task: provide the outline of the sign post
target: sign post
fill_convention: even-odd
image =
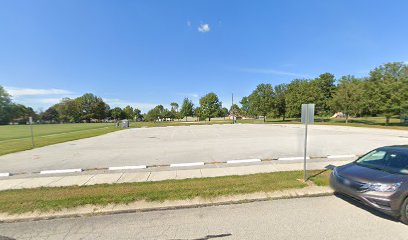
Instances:
[[[33,133],[33,126],[32,128],[33,121],[32,117],[29,117],[30,131],[31,135],[32,147],[35,148],[34,138]]]
[[[307,174],[306,170],[307,170],[306,166],[307,152],[307,147],[308,129],[308,125],[314,123],[314,112],[315,104],[302,104],[301,115],[301,122],[305,124],[305,129],[304,148],[304,180],[306,183],[307,179]]]

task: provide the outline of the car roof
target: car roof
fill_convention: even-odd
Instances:
[[[378,148],[378,149],[389,150],[393,149],[394,150],[406,151],[408,152],[408,145],[394,145],[390,146],[386,146]]]

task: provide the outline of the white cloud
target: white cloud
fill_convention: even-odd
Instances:
[[[205,33],[210,31],[211,30],[209,24],[200,24],[199,28],[198,26],[198,31],[201,32]]]
[[[27,96],[49,95],[63,95],[70,94],[73,92],[67,91],[69,90],[57,89],[42,89],[26,88],[6,87],[5,86],[6,91],[11,95],[14,97]]]
[[[304,74],[294,73],[292,72],[282,71],[274,69],[268,69],[250,68],[244,68],[240,70],[244,72],[257,73],[264,74],[279,75],[283,75],[297,77],[309,77],[308,75]]]

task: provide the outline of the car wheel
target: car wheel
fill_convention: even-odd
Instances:
[[[403,221],[403,223],[408,225],[408,199],[407,197],[401,206],[400,213],[400,219],[402,223]]]

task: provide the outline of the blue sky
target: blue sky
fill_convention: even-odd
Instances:
[[[364,76],[374,67],[389,61],[408,61],[407,1],[228,1],[224,0],[210,1],[146,1],[105,1],[99,0],[37,1],[1,0],[0,5],[0,85],[5,86],[14,97],[15,101],[31,106],[45,109],[63,97],[74,97],[90,92],[102,97],[112,106],[123,106],[130,104],[145,111],[157,104],[168,105],[171,101],[181,102],[185,96],[197,103],[200,96],[212,91],[218,94],[226,107],[230,106],[231,92],[239,99],[248,94],[260,83],[270,83],[274,85],[290,81],[295,78],[311,78],[327,71],[338,76],[349,74]]]

